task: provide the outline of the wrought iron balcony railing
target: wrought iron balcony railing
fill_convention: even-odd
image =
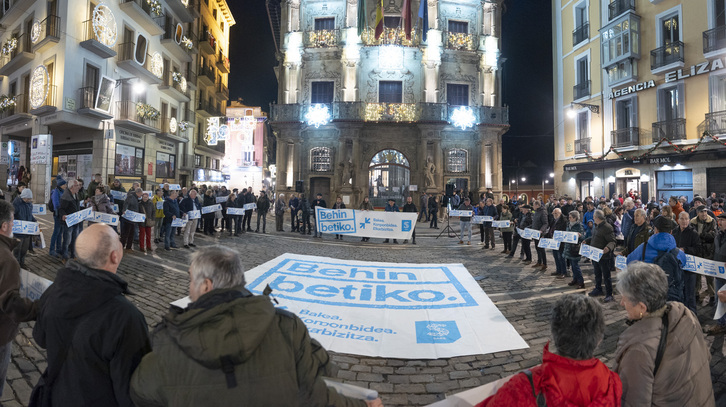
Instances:
[[[721,135],[726,134],[726,111],[718,111],[705,114],[705,128],[710,134],[715,135]],[[702,131],[699,131],[699,134],[702,134]]]
[[[652,142],[656,143],[664,138],[671,141],[680,140],[686,140],[686,119],[679,118],[660,122],[656,122],[652,124]]]
[[[703,32],[703,52],[708,53],[720,50],[726,48],[726,26],[720,26]]]
[[[573,99],[577,100],[589,96],[591,93],[590,89],[591,85],[591,81],[590,80],[574,85],[573,90]]]
[[[608,6],[609,16],[609,20],[612,20],[623,13],[628,10],[635,10],[635,0],[613,0]]]
[[[590,144],[591,138],[579,138],[581,139],[576,139],[574,144],[575,150],[575,154],[583,154],[590,151]]]
[[[335,47],[340,44],[340,30],[336,29],[331,30],[319,30],[307,31],[303,38],[305,48],[318,48]]]
[[[636,127],[629,127],[621,129],[611,131],[612,140],[612,144],[615,148],[622,147],[638,146],[639,144],[640,129]]]
[[[589,22],[586,22],[580,26],[573,31],[573,46],[578,44],[588,39],[589,37]]]
[[[651,71],[677,62],[684,62],[684,43],[680,41],[676,41],[651,51]]]

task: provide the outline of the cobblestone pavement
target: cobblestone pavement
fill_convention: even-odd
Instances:
[[[239,249],[249,269],[287,252],[347,259],[423,263],[463,263],[473,275],[485,277],[478,283],[529,345],[528,349],[434,360],[411,360],[363,357],[354,355],[334,354],[333,359],[339,367],[338,379],[356,385],[377,390],[386,405],[426,405],[452,394],[487,383],[541,363],[542,347],[550,340],[549,317],[552,304],[561,294],[577,291],[566,286],[566,280],[559,280],[548,275],[554,267],[554,260],[549,256],[550,271],[534,273],[515,259],[506,260],[499,244],[495,250],[483,250],[477,234],[471,246],[457,244],[458,239],[436,236],[440,230],[429,229],[424,223],[418,223],[417,246],[382,244],[380,239],[374,239],[369,243],[361,243],[359,239],[347,237],[341,242],[328,235],[321,240],[289,232],[275,233],[273,220],[266,234],[247,233],[238,238],[218,234],[215,238],[196,235],[196,245],[222,244]],[[156,325],[170,302],[187,295],[189,250],[182,249],[166,252],[162,248],[153,254],[130,253],[124,256],[119,272],[135,294],[129,298],[144,314],[150,327]],[[32,340],[32,324],[22,324],[14,345],[4,393],[0,399],[3,406],[23,406],[27,404],[32,387],[46,367],[45,352]],[[607,327],[604,340],[595,355],[612,367],[618,336],[625,328],[625,313],[617,301],[604,305]],[[726,406],[726,349],[723,336],[706,337],[712,354],[711,371],[718,406]],[[27,257],[26,264],[31,271],[52,280],[61,263],[47,255],[47,250],[36,250],[36,255]],[[51,217],[41,217],[40,221],[48,243],[52,229]],[[702,324],[712,319],[713,307],[701,307],[699,316]],[[592,266],[586,263],[583,268],[588,289],[592,288]]]

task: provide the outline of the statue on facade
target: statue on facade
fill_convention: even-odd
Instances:
[[[351,185],[351,180],[353,177],[353,163],[349,160],[340,163],[340,167],[342,168],[341,175],[341,185],[347,186]]]
[[[426,188],[436,188],[434,177],[436,170],[436,168],[431,157],[428,157],[426,162],[425,169]]]

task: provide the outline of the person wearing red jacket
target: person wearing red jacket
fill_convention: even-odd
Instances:
[[[595,351],[604,336],[605,324],[602,308],[597,301],[590,297],[574,294],[569,294],[562,297],[555,303],[552,313],[551,330],[557,353],[549,352],[549,343],[544,346],[543,363],[527,371],[516,374],[492,395],[480,403],[475,407],[516,406],[538,406],[537,397],[543,398],[547,406],[582,406],[621,407],[622,385],[619,376],[598,359],[593,357]]]

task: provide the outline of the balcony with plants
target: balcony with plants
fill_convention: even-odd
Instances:
[[[115,126],[123,127],[135,131],[142,133],[160,133],[159,119],[161,115],[159,110],[148,104],[141,102],[129,101],[116,101],[116,113],[114,122]]]
[[[186,77],[180,72],[174,71],[172,72],[165,72],[162,84],[158,86],[159,91],[171,97],[178,102],[190,102],[188,83]]]
[[[165,30],[160,43],[165,49],[181,63],[185,63],[192,62],[191,50],[193,49],[193,44],[183,33],[183,29],[181,25],[173,24],[172,20],[168,19],[165,26]]]
[[[163,13],[163,7],[159,0],[121,0],[120,8],[152,36],[161,35],[165,32],[166,17]]]
[[[26,33],[19,35],[12,35],[4,42],[0,51],[0,76],[7,76],[23,66],[33,61],[35,56],[31,49],[30,43],[30,39]]]
[[[320,30],[313,30],[305,32],[303,39],[303,44],[305,48],[328,48],[340,46],[340,29],[322,29]]]
[[[29,104],[26,95],[2,95],[0,98],[0,126],[5,126],[31,120],[32,116],[29,112]]]
[[[362,35],[362,41],[365,46],[396,45],[410,47],[416,47],[420,45],[420,39],[414,29],[411,33],[408,39],[404,30],[400,28],[392,28],[384,27],[381,35],[377,39],[375,33],[375,29],[370,27],[365,29]]]

